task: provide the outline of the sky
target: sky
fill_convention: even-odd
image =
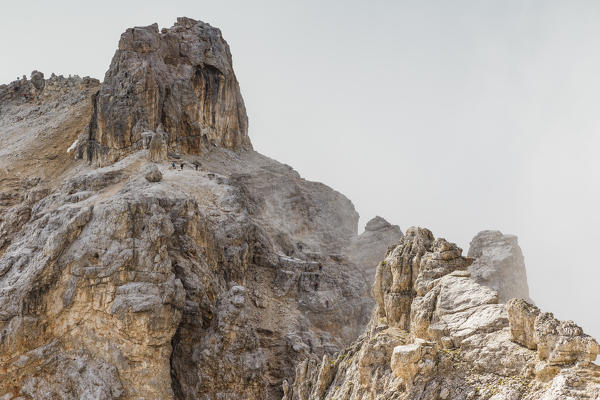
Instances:
[[[544,311],[552,311],[559,319],[572,319],[594,336],[600,339],[600,258],[593,255],[600,249],[600,50],[600,2],[539,0],[403,1],[177,1],[76,1],[2,1],[0,83],[9,82],[36,69],[46,73],[87,75],[102,79],[124,29],[156,23],[161,27],[171,27],[179,15],[199,19],[219,27],[229,44],[250,120],[249,134],[256,150],[295,168],[307,179],[323,182],[350,197],[361,216],[361,226],[378,214],[404,229],[420,225],[468,250],[470,238],[483,229],[496,229],[517,235],[525,257],[531,296]]]

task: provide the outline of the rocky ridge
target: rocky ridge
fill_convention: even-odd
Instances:
[[[366,331],[353,345],[332,356],[311,357],[298,364],[294,384],[283,383],[284,400],[333,399],[432,399],[554,400],[597,399],[600,393],[600,368],[593,363],[600,350],[597,342],[571,321],[565,322],[556,320],[551,313],[544,313],[522,299],[512,299],[506,304],[499,303],[498,292],[475,281],[467,270],[473,260],[462,256],[462,250],[446,240],[434,237],[429,230],[411,227],[400,242],[378,266],[374,290],[378,305]]]
[[[353,341],[367,324],[374,302],[369,293],[364,267],[343,252],[357,237],[358,215],[349,199],[323,184],[305,181],[292,168],[254,152],[247,136],[247,121],[227,45],[216,28],[184,17],[172,28],[159,32],[155,25],[125,31],[104,82],[79,77],[46,79],[39,73],[0,88],[0,139],[5,150],[0,159],[2,170],[0,229],[0,400],[53,398],[68,399],[280,399],[282,381],[294,377],[294,364],[311,354],[331,354]]]
[[[228,47],[219,30],[202,22],[180,17],[174,27],[160,30],[156,25],[132,28],[124,33],[104,81],[78,77],[44,76],[39,72],[0,88],[0,399],[274,399],[278,398],[411,399],[594,399],[600,384],[598,368],[592,362],[599,350],[597,343],[572,322],[562,322],[522,300],[503,301],[514,286],[503,281],[523,259],[515,238],[487,233],[471,244],[475,260],[463,257],[461,249],[421,228],[410,228],[404,237],[399,228],[378,217],[369,222],[364,233],[357,236],[358,215],[348,198],[320,183],[305,181],[292,168],[253,151],[247,133],[247,118]]]

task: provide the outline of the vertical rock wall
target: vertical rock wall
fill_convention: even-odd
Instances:
[[[196,154],[213,145],[235,150],[250,149],[251,145],[247,132],[248,122],[244,104],[236,77],[233,70],[231,53],[219,30],[205,23],[186,18],[179,18],[172,28],[159,31],[157,24],[144,27],[131,28],[121,35],[120,42],[100,90],[94,98],[95,107],[80,154],[98,165],[107,165],[143,147],[142,132],[163,129],[167,134],[167,143],[171,151]]]
[[[498,292],[500,302],[504,303],[513,298],[529,299],[529,291],[525,264],[523,255],[516,236],[504,234],[498,231],[487,230],[478,233],[471,241],[468,256],[473,258],[475,262],[468,268],[473,280],[483,285],[490,287]]]

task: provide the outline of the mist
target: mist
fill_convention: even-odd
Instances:
[[[181,1],[79,2],[58,0],[53,2],[3,2],[1,83],[7,83],[36,69],[46,73],[87,75],[102,79],[116,48],[120,33],[130,26],[156,23],[170,27],[178,16],[185,15],[219,27],[230,46],[250,121],[250,136],[256,150],[294,167],[304,178],[324,182],[352,199],[361,216],[361,225],[377,214],[405,230],[412,225],[422,226],[468,250],[470,239],[482,229],[496,229],[518,235],[525,259],[531,296],[544,311],[552,311],[559,319],[572,319],[597,339],[600,335],[599,291],[600,265],[594,254],[600,242],[600,158],[596,155],[600,146],[600,53],[600,3],[593,1],[440,1],[306,2]]]

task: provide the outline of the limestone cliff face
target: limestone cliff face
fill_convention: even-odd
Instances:
[[[218,30],[200,22],[181,18],[175,26],[159,33],[156,26],[127,30],[102,85],[90,78],[45,78],[39,73],[0,88],[0,386],[0,399],[276,399],[282,396],[281,382],[293,379],[296,363],[311,355],[333,354],[354,341],[366,326],[374,305],[362,264],[344,251],[357,239],[358,216],[350,200],[325,185],[304,180],[293,169],[252,151],[246,133],[246,118],[227,47]]]
[[[472,260],[462,257],[461,249],[443,239],[436,239],[429,230],[411,227],[400,242],[378,266],[374,289],[378,305],[366,331],[354,344],[332,356],[310,357],[298,364],[294,384],[284,383],[284,400],[360,399],[435,400],[457,399],[532,400],[598,399],[600,392],[600,367],[592,363],[600,352],[599,344],[571,321],[563,322],[521,299],[512,299],[506,304],[499,303],[498,292],[473,280],[467,269]]]
[[[597,343],[572,322],[562,322],[522,300],[500,301],[512,285],[496,286],[498,276],[481,284],[470,277],[468,266],[504,270],[504,260],[519,260],[514,241],[506,236],[474,242],[473,259],[463,257],[460,248],[422,228],[410,228],[405,234],[379,217],[369,223],[364,234],[357,236],[358,215],[349,199],[323,184],[304,180],[291,168],[253,151],[247,136],[247,120],[227,45],[216,28],[184,17],[172,28],[159,31],[155,25],[127,30],[102,84],[91,78],[44,76],[39,72],[0,88],[0,400],[63,399],[307,399],[594,399],[600,387],[600,372],[592,362],[600,350]],[[373,278],[372,264],[382,257]]]
[[[500,302],[506,302],[512,298],[522,298],[530,301],[526,270],[523,255],[516,236],[503,234],[498,231],[487,230],[478,233],[471,241],[468,256],[475,260],[469,268],[473,280],[483,285],[490,287],[498,292]]]
[[[219,146],[234,150],[251,149],[251,144],[247,134],[248,122],[244,104],[232,65],[232,59],[229,48],[219,30],[205,23],[187,18],[179,18],[172,28],[159,31],[156,24],[145,27],[131,28],[121,35],[118,47],[100,90],[94,99],[94,112],[91,118],[85,144],[80,150],[86,158],[98,165],[107,165],[143,147],[143,132],[164,129],[169,148],[176,152],[197,154],[211,146]]]

